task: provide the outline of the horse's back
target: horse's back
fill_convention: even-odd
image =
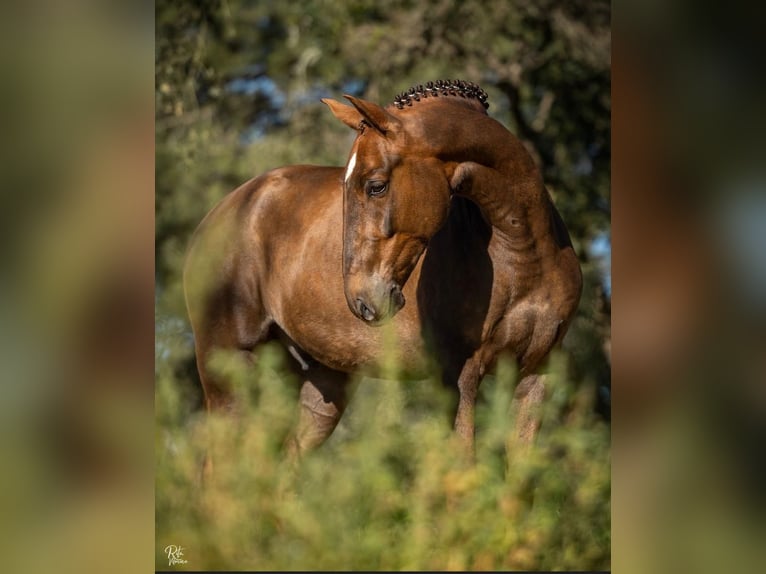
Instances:
[[[242,226],[253,224],[258,228],[274,226],[276,231],[288,225],[301,205],[312,203],[312,199],[317,199],[318,195],[327,190],[328,184],[339,183],[342,168],[321,166],[295,165],[276,168],[249,180],[228,194],[215,205],[202,220],[194,234],[192,248],[209,229],[216,226],[237,226],[242,230]]]

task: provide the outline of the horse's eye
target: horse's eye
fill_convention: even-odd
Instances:
[[[387,188],[387,182],[381,181],[368,181],[366,188],[367,194],[371,197],[375,197],[380,196],[384,194]]]

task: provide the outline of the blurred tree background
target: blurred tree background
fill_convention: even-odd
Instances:
[[[545,181],[568,227],[583,267],[585,286],[578,314],[565,341],[570,383],[599,390],[592,404],[608,419],[610,312],[610,124],[611,8],[608,0],[347,0],[157,0],[156,7],[156,373],[183,381],[194,380],[188,366],[193,351],[180,282],[183,257],[191,234],[204,215],[223,196],[248,179],[278,165],[301,163],[343,165],[355,135],[333,117],[319,99],[348,93],[384,104],[408,87],[434,79],[463,79],[477,83],[489,93],[489,113],[522,139],[542,169]]]

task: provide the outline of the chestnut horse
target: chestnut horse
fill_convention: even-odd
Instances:
[[[545,188],[539,170],[520,141],[487,113],[486,93],[472,83],[447,80],[412,88],[386,107],[346,95],[352,106],[323,99],[337,119],[358,132],[345,168],[298,165],[279,168],[252,179],[225,197],[203,220],[192,241],[184,272],[185,295],[195,338],[196,356],[208,410],[236,410],[227,382],[207,368],[212,349],[229,349],[252,361],[254,348],[271,339],[281,339],[294,359],[293,367],[301,376],[300,415],[290,451],[297,454],[320,444],[333,432],[349,400],[349,373],[376,363],[384,347],[383,322],[396,333],[396,360],[406,373],[421,373],[427,358],[437,360],[445,383],[459,391],[454,428],[471,452],[474,439],[474,413],[479,383],[504,351],[517,359],[521,379],[513,396],[518,406],[518,434],[525,440],[531,439],[539,425],[533,409],[544,397],[543,377],[537,371],[552,348],[562,341],[579,302],[582,281],[579,263],[564,225]]]

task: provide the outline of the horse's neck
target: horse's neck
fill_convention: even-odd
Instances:
[[[535,249],[552,248],[559,243],[554,225],[555,221],[554,208],[543,184],[540,172],[522,143],[496,121],[486,116],[485,120],[464,123],[462,128],[466,133],[453,135],[448,148],[440,151],[442,157],[449,158],[455,167],[452,178],[453,189],[459,194],[469,198],[479,205],[484,215],[500,237],[515,247],[527,245]]]

